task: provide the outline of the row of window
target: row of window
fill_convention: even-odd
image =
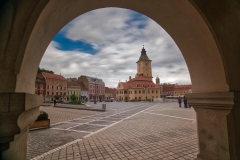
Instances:
[[[133,99],[138,100],[149,100],[149,97],[143,97],[145,98],[141,97],[136,97]],[[124,100],[125,98],[120,96],[118,99],[120,100]],[[153,95],[151,99],[153,99],[154,97],[154,96]],[[129,100],[131,100],[129,96],[128,99]],[[158,98],[158,96],[155,97],[156,98]]]
[[[80,91],[68,91],[69,96],[70,95],[75,94],[76,95],[80,95]]]
[[[154,87],[156,85],[151,84],[153,85],[145,84],[136,84],[136,87]],[[121,84],[119,84],[118,87],[119,89],[121,86]],[[132,85],[129,86],[132,87]]]
[[[136,87],[154,87],[156,85],[151,84],[153,85],[145,84],[136,84]],[[131,86],[131,85],[130,84],[130,86]]]
[[[139,94],[146,94],[145,90],[141,90],[143,91],[140,90],[138,91],[134,91],[136,92],[130,91],[117,91],[117,94],[134,94],[132,93]],[[150,93],[154,94],[154,93],[158,94],[158,90],[154,91],[153,89],[152,91],[150,90],[149,89],[147,93],[150,94]]]
[[[100,90],[97,90],[97,93],[101,93],[104,94],[104,91],[102,90],[98,91]],[[90,93],[95,93],[95,90],[90,90]]]
[[[183,94],[187,93],[189,93],[184,91],[185,92],[181,91],[183,92],[168,92],[164,91],[166,92],[162,92],[162,94],[181,94],[185,93]]]
[[[66,92],[55,92],[56,93],[54,94],[54,92],[48,92],[47,91],[47,95],[53,95],[57,94],[55,95],[66,95]]]
[[[43,88],[43,84],[38,84],[40,85],[36,84],[35,83],[35,88],[38,88],[39,85],[41,87],[39,88]]]
[[[56,93],[52,92],[47,92],[47,95],[66,95],[66,92],[54,92]],[[40,94],[43,94],[43,91],[41,89]],[[38,94],[37,90],[35,90],[35,94]]]
[[[145,63],[146,66],[148,66],[148,63]],[[140,67],[141,65],[142,64],[137,65]]]
[[[81,91],[68,91],[68,95],[73,95],[71,94],[80,95]],[[82,92],[82,94],[87,95],[89,94],[86,92]]]
[[[91,89],[92,88],[103,89],[106,87],[102,86],[97,86],[89,84],[91,85],[89,85]]]
[[[66,87],[58,86],[56,86],[56,90],[66,90]],[[47,84],[47,89],[50,89],[50,86],[48,85]],[[51,90],[52,89],[54,89],[54,86],[51,86]]]
[[[58,86],[56,86],[56,90],[66,90],[66,87]],[[39,85],[41,89],[42,87],[43,89],[43,84],[35,84],[35,88],[38,88]],[[50,89],[50,86],[48,85],[47,84],[47,89]],[[54,89],[54,86],[51,86],[51,90],[52,89]]]

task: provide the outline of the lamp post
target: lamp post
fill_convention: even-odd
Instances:
[[[96,104],[96,91],[97,93],[96,87],[96,83],[97,79],[95,77],[94,83],[95,81],[95,95],[94,100],[94,104]]]

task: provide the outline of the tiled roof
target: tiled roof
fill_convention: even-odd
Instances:
[[[105,84],[102,79],[96,78],[97,77],[83,76],[83,75],[80,77],[86,77],[86,79],[87,79],[89,83],[95,83],[95,79],[96,80],[96,84],[101,84],[105,85]]]
[[[124,82],[120,82],[122,85],[123,89],[145,89],[143,88],[159,89],[159,86],[152,82],[153,81],[142,76],[139,76],[139,77],[131,79],[130,81]]]
[[[117,91],[116,88],[113,88],[105,87],[105,93],[113,93]]]
[[[130,82],[133,81],[147,81],[152,82],[152,80],[144,77],[144,76],[141,75],[136,78],[131,79]]]
[[[37,78],[44,78],[42,74],[40,73],[38,73],[36,77]]]
[[[51,79],[55,79],[66,80],[62,75],[52,74],[53,73],[42,72],[42,75],[46,78]]]
[[[191,89],[192,87],[192,85],[176,85],[175,84],[174,89]]]
[[[88,90],[83,83],[84,82],[75,82],[80,86],[81,90],[85,91],[89,91]]]
[[[46,84],[46,83],[45,79],[41,73],[38,73],[36,77],[36,81],[35,82],[37,83]]]
[[[148,58],[148,57],[146,53],[146,51],[144,47],[143,48],[141,52],[141,55],[138,61],[137,62],[141,61],[142,60],[152,61]]]
[[[68,88],[76,88],[81,89],[80,85],[79,85],[75,82],[67,82]]]

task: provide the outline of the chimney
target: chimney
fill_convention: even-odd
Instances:
[[[131,76],[129,76],[129,82],[131,80]]]

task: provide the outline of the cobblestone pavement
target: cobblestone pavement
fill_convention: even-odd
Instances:
[[[89,134],[91,134],[97,131],[115,123],[121,120],[153,105],[155,103],[120,103],[116,102],[112,103],[107,103],[107,108],[106,112],[101,112],[89,111],[73,109],[57,108],[53,107],[41,107],[40,109],[45,111],[49,113],[49,117],[51,120],[51,128],[49,129],[31,131],[29,132],[28,141],[27,158],[30,159],[34,157],[38,156],[48,151],[56,148],[60,146],[73,141],[77,139],[80,139]],[[103,104],[99,103],[95,104],[92,103],[88,104],[97,107]]]
[[[105,159],[109,160],[122,159],[142,159],[146,160],[151,159],[161,159],[165,160],[172,159],[192,159],[196,157],[197,153],[197,138],[195,114],[194,109],[178,108],[176,103],[160,103],[156,104],[150,103],[111,103],[113,110],[108,112],[70,121],[64,124],[58,124],[52,127],[57,131],[77,132],[78,134],[72,135],[77,138],[82,137],[82,138],[60,147],[34,159],[50,160],[51,159],[67,159],[96,160]],[[53,144],[51,145],[64,143],[56,141],[49,144]],[[118,109],[121,105],[125,107],[125,109]],[[132,106],[130,111],[128,105]],[[92,126],[97,125],[97,129]],[[72,126],[75,122],[76,126]],[[79,135],[84,133],[87,135]],[[68,141],[67,137],[65,140]]]
[[[70,120],[79,118],[96,114],[100,113],[99,112],[83,110],[71,109],[62,108],[58,108],[51,106],[41,106],[39,109],[47,112],[51,121],[51,124],[53,124],[61,122]]]

